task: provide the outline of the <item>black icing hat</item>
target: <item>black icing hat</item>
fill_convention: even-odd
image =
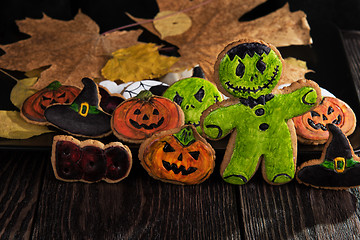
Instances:
[[[339,128],[333,124],[328,124],[327,127],[330,133],[329,141],[323,151],[322,160],[320,163],[316,160],[310,160],[299,167],[297,174],[297,178],[299,182],[316,187],[334,189],[341,189],[360,186],[360,163],[357,156],[353,152],[353,150],[347,138]],[[312,161],[316,162],[315,164],[311,164]]]
[[[104,112],[99,108],[99,93],[98,88],[94,81],[88,78],[83,78],[82,81],[84,87],[80,93],[71,104],[58,104],[50,106],[46,109],[44,114],[48,122],[60,129],[70,133],[71,134],[79,136],[92,137],[100,137],[108,135],[111,133],[111,128],[110,123],[111,115]]]

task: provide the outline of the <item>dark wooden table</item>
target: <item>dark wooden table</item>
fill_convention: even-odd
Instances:
[[[360,239],[360,188],[342,191],[320,190],[301,185],[294,181],[283,186],[272,186],[264,182],[260,174],[256,174],[250,182],[243,186],[236,186],[225,183],[219,175],[218,168],[222,158],[222,150],[217,153],[217,166],[213,175],[204,183],[194,186],[178,186],[160,182],[151,178],[140,165],[138,159],[134,157],[134,165],[129,177],[117,184],[108,184],[103,182],[92,184],[62,182],[55,179],[50,162],[50,149],[22,150],[2,146],[0,153],[0,239]],[[356,32],[342,32],[343,43],[355,85],[359,90],[360,76],[360,34]],[[310,157],[304,154],[299,156],[300,163]],[[132,155],[137,156],[136,152]]]

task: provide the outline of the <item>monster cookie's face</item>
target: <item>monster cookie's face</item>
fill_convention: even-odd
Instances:
[[[219,70],[219,80],[221,84],[227,92],[236,97],[241,97],[246,98],[250,97],[257,98],[262,95],[265,95],[270,93],[278,82],[280,78],[282,69],[282,63],[280,57],[268,46],[258,43],[243,43],[230,49],[220,63]]]
[[[184,112],[185,116],[185,124],[190,124],[194,125],[199,133],[201,133],[200,122],[200,118],[203,111],[211,105],[219,101],[222,101],[222,96],[215,86],[207,80],[199,78],[187,78],[179,81],[170,86],[162,96],[165,97],[177,103],[181,107]]]

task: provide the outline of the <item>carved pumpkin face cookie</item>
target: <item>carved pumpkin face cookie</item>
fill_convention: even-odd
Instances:
[[[202,182],[208,178],[213,171],[215,163],[215,152],[209,143],[207,143],[205,139],[200,136],[192,125],[185,125],[183,127],[162,132],[153,136],[141,144],[139,151],[139,158],[142,165],[149,174],[151,176],[162,181],[178,184],[197,184]]]
[[[59,81],[54,81],[45,88],[37,92],[26,99],[23,104],[21,108],[21,115],[25,120],[34,124],[43,125],[48,123],[44,115],[44,112],[47,107],[54,104],[61,103],[59,104],[66,103],[64,104],[71,103],[80,92],[81,91],[77,87],[69,86],[63,86]]]
[[[310,144],[321,144],[326,142],[329,136],[328,130],[326,126],[328,124],[333,124],[340,128],[345,135],[345,136],[349,136],[355,130],[356,124],[356,118],[354,113],[350,107],[344,102],[339,99],[332,97],[324,97],[319,105],[311,111],[304,114],[300,116],[293,118],[295,126],[298,139],[301,143]]]
[[[178,105],[166,98],[152,95],[150,91],[145,90],[141,92],[135,97],[126,100],[117,107],[113,113],[111,121],[111,126],[115,136],[124,141],[135,143],[140,143],[157,132],[166,130],[178,127],[184,124],[184,113]]]

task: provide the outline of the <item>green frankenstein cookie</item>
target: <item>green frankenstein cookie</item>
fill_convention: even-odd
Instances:
[[[184,112],[185,118],[185,124],[190,124],[194,125],[199,133],[202,133],[200,126],[200,119],[202,112],[210,106],[215,103],[223,100],[221,94],[216,87],[212,83],[205,79],[194,77],[186,78],[174,83],[166,90],[163,96],[177,103],[181,107]]]
[[[212,139],[220,139],[232,132],[220,169],[220,173],[225,181],[234,184],[244,184],[249,181],[261,164],[264,179],[271,184],[283,184],[293,180],[295,173],[297,152],[296,145],[296,133],[291,118],[302,114],[310,110],[320,102],[320,90],[316,83],[308,80],[299,80],[277,94],[272,93],[280,79],[283,65],[283,59],[275,47],[262,41],[243,40],[229,45],[219,56],[215,68],[217,86],[225,94],[238,100],[226,100],[206,109],[201,118],[201,126],[205,134]]]

